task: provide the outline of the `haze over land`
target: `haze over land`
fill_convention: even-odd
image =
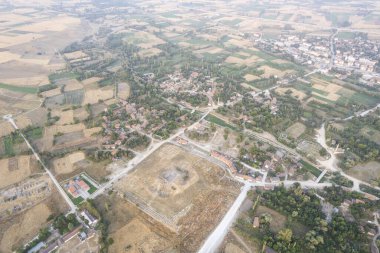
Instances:
[[[379,252],[380,162],[380,3],[376,1],[281,0],[193,1],[156,0],[128,1],[86,0],[0,1],[0,252],[207,252],[244,253],[267,252],[353,252]]]

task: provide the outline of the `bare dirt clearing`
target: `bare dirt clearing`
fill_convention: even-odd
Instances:
[[[50,197],[45,200],[37,205],[24,212],[4,221],[0,225],[0,252],[10,252],[15,250],[21,246],[28,242],[36,236],[41,228],[47,226],[48,222],[48,218],[51,214],[56,215],[66,212],[68,208],[65,203],[61,198],[58,192],[54,189]]]
[[[181,237],[186,235],[186,239],[181,240],[180,247],[186,252],[192,252],[196,251],[201,243],[215,226],[228,209],[238,194],[240,186],[229,178],[225,171],[204,159],[190,154],[181,148],[174,145],[166,144],[146,159],[129,175],[116,184],[115,189],[127,199],[138,199],[142,209],[146,205],[153,209],[156,214],[154,218],[161,217],[159,222],[165,222],[169,227],[175,225],[180,226],[178,232]],[[193,222],[196,218],[197,222]]]
[[[380,163],[375,161],[373,161],[365,164],[361,164],[356,166],[348,171],[348,175],[349,174],[359,179],[369,183],[374,183],[380,179]]]

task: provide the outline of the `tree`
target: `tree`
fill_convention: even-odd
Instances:
[[[288,228],[284,229],[283,229],[279,231],[277,236],[279,240],[280,240],[288,244],[290,244],[290,243],[292,240],[293,233],[291,229],[286,229]]]

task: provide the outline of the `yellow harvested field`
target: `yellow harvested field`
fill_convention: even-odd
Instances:
[[[314,101],[321,104],[327,104],[327,102],[323,100],[317,99],[319,98],[316,98],[312,97],[308,99],[305,104],[307,104],[313,101]]]
[[[224,51],[222,48],[216,47],[210,47],[206,48],[195,51],[195,53],[203,54],[205,53],[212,54],[216,54],[220,53]]]
[[[144,223],[138,218],[134,218],[133,220],[123,227],[115,232],[110,236],[114,239],[114,243],[110,247],[109,251],[112,253],[124,252],[127,245],[131,245],[131,250],[127,251],[132,253],[147,252],[165,252],[165,250],[171,246],[171,242],[163,238],[158,234],[154,232]]]
[[[48,127],[45,128],[45,133],[46,135],[50,135],[52,136],[60,132],[61,133],[69,133],[73,132],[82,131],[87,128],[85,126],[83,123],[79,123],[79,124],[66,125],[62,126],[55,125]]]
[[[224,61],[227,63],[229,63],[241,65],[245,65],[250,66],[254,64],[255,63],[263,61],[262,59],[256,56],[252,56],[246,59],[239,58],[239,57],[230,56]]]
[[[129,87],[128,83],[119,83],[118,86],[118,94],[117,92],[118,97],[125,100],[128,99],[128,98],[130,94],[130,85]]]
[[[104,103],[105,104],[108,106],[113,104],[118,103],[118,100],[114,98],[110,98],[112,99],[105,100]]]
[[[150,57],[158,55],[162,52],[160,49],[153,47],[152,48],[148,48],[140,50],[138,54],[142,57]]]
[[[14,60],[18,60],[21,56],[17,54],[14,54],[8,51],[2,51],[4,52],[0,52],[0,64],[10,61]]]
[[[20,156],[13,158],[0,160],[0,188],[3,188],[13,184],[21,181],[25,179],[31,175],[31,159],[35,158],[31,156]]]
[[[284,88],[280,87],[275,90],[279,95],[285,95],[289,90],[291,96],[296,98],[300,100],[303,100],[307,95],[303,92],[299,90],[292,88]]]
[[[40,93],[41,96],[46,97],[44,98],[56,96],[61,94],[61,89],[59,88],[54,89],[50,90]]]
[[[180,46],[185,47],[192,47],[193,45],[187,42],[181,42],[177,44]]]
[[[313,91],[313,95],[319,96],[332,101],[336,101],[341,97],[337,92],[343,89],[343,87],[339,85],[321,80],[317,79],[312,79],[313,85],[311,86],[315,89],[323,91],[329,93],[326,95],[324,95]]]
[[[261,90],[255,87],[253,87],[253,86],[246,83],[241,83],[241,84],[244,88],[253,90],[254,91],[259,91],[257,92],[261,91]]]
[[[70,154],[65,156],[65,157],[54,160],[53,165],[54,163],[54,169],[57,175],[58,174],[67,174],[73,172],[75,169],[75,163],[76,163],[85,159],[85,154],[82,152],[77,152]]]
[[[244,59],[232,56],[229,56],[225,61],[226,63],[239,64],[241,65],[244,64]]]
[[[64,90],[65,92],[69,91],[73,91],[76,90],[81,89],[83,88],[83,84],[82,83],[75,79],[71,79],[70,81],[65,84]]]
[[[167,31],[176,32],[182,33],[186,31],[188,28],[181,26],[170,26],[166,27],[166,29]]]
[[[249,82],[252,81],[259,79],[261,78],[251,74],[248,74],[244,76],[245,80]]]
[[[0,137],[1,137],[11,134],[14,130],[14,128],[7,122],[0,122]]]
[[[145,49],[151,48],[158,45],[165,44],[165,41],[164,41],[156,36],[154,34],[142,31],[138,31],[133,33],[133,38],[130,40],[134,41],[136,40],[139,41],[144,41],[140,43],[138,43],[138,46],[144,49]],[[125,41],[129,41],[130,39],[129,38],[125,38]]]
[[[64,57],[69,60],[71,60],[83,58],[88,57],[88,55],[82,51],[75,51],[73,52],[64,54]]]
[[[82,80],[82,84],[84,85],[88,85],[96,83],[102,80],[102,78],[98,77],[90,77],[92,78],[87,78],[89,79]]]
[[[265,65],[259,68],[259,70],[263,70],[264,72],[263,76],[262,74],[261,76],[265,78],[269,78],[270,76],[274,76],[280,78],[284,77],[285,75],[294,72],[291,70],[282,71]]]
[[[99,100],[107,100],[113,98],[114,94],[114,88],[110,86],[107,86],[99,89],[95,89],[87,90],[85,92],[84,99],[82,104],[84,105],[89,104],[95,104],[99,102]]]
[[[17,28],[18,30],[23,31],[35,33],[37,33],[49,31],[54,31],[58,32],[66,30],[67,28],[71,26],[80,25],[81,22],[79,18],[70,17],[65,15],[60,15],[62,16],[55,17],[54,20],[48,20],[27,25],[22,26]]]
[[[0,46],[1,48],[5,48],[22,44],[28,43],[34,40],[44,37],[45,36],[40,34],[34,33],[27,33],[29,34],[24,34],[16,36],[10,36],[0,35]]]
[[[59,120],[54,124],[61,125],[70,124],[74,122],[74,115],[73,110],[62,111],[58,110],[53,110],[52,112],[52,116],[58,116],[59,118]]]
[[[317,82],[313,84],[313,88],[330,93],[335,93],[339,91],[343,88],[342,86],[331,83],[326,83],[318,82],[317,80]],[[314,83],[314,80],[313,81]]]
[[[289,62],[289,61],[281,59],[276,59],[271,62],[273,62],[279,64],[288,64]]]
[[[229,45],[238,46],[236,47],[241,47],[245,48],[251,46],[252,43],[249,41],[242,38],[240,39],[231,39],[226,42],[225,43],[225,44]]]
[[[31,119],[23,115],[22,115],[15,117],[15,121],[17,125],[20,129],[22,129],[28,126],[32,125],[32,123]]]
[[[217,41],[218,39],[218,37],[214,35],[206,34],[202,34],[198,36],[209,41]]]
[[[101,132],[102,130],[102,128],[100,127],[96,127],[92,128],[83,130],[84,136],[87,138],[93,136],[93,135]]]
[[[18,78],[1,78],[0,76],[0,82],[12,85],[19,86],[36,86],[48,84],[50,83],[49,79],[47,75],[36,75],[34,76]]]
[[[12,252],[12,246],[18,243],[19,240],[24,240],[27,238],[32,239],[38,232],[43,224],[45,224],[51,212],[49,208],[44,202],[33,207],[27,211],[23,216],[19,223],[14,224],[8,228],[4,234],[0,243],[0,252]]]

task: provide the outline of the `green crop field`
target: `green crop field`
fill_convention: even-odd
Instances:
[[[205,120],[206,120],[213,123],[223,127],[230,128],[232,130],[236,130],[236,127],[233,126],[227,123],[223,120],[213,115],[210,115],[210,114],[206,116]]]
[[[319,176],[322,172],[320,170],[309,163],[303,160],[301,160],[301,164],[302,164],[304,168],[314,175],[314,176],[319,177]]]
[[[38,88],[36,87],[19,86],[15,86],[2,83],[0,83],[0,88],[15,92],[22,93],[30,94],[34,94],[38,92]]]

